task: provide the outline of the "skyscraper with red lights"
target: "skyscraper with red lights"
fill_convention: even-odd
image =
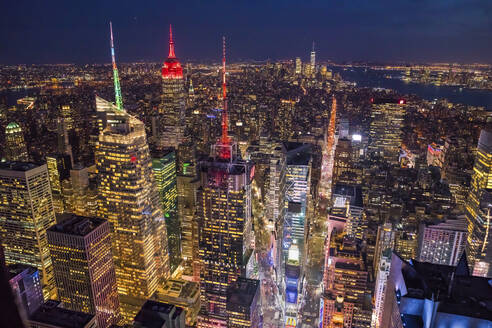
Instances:
[[[172,147],[176,148],[183,141],[185,124],[185,109],[186,95],[184,86],[183,69],[178,59],[175,54],[175,47],[171,27],[170,25],[169,48],[168,58],[164,62],[161,72],[162,80],[162,86],[161,103],[159,109],[158,145],[165,147]]]
[[[238,153],[237,145],[227,134],[227,101],[225,75],[225,53],[223,63],[223,96],[224,104],[222,112],[222,135],[212,149],[211,158],[201,162],[199,167],[200,185],[197,191],[197,215],[199,219],[199,252],[201,272],[200,282],[201,286],[202,308],[198,320],[198,327],[227,327],[227,290],[239,277],[245,275],[246,266],[252,253],[251,246],[253,241],[251,208],[251,184],[254,174],[254,167],[251,162],[243,160]]]

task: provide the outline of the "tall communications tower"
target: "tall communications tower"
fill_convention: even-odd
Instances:
[[[123,103],[120,84],[118,70],[116,65],[115,54],[113,37],[112,26],[112,22],[110,22],[110,33],[111,37],[110,40],[112,61],[113,71],[114,83],[116,108],[117,106],[118,110],[123,111]]]

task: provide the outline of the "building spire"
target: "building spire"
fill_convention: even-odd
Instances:
[[[111,39],[110,37],[111,53],[112,58],[113,76],[114,80],[115,96],[115,100],[116,106],[119,110],[123,111],[123,103],[119,78],[118,70],[116,64],[114,47],[113,34],[112,27],[112,23],[110,20],[110,31]]]
[[[316,51],[315,50],[315,43],[313,40],[312,45],[312,52]]]
[[[176,57],[175,52],[174,43],[172,33],[172,27],[170,23],[169,30],[169,53],[168,58],[174,58]]]
[[[223,36],[223,48],[222,71],[222,82],[223,100],[222,123],[222,134],[221,141],[223,145],[229,144],[228,129],[228,122],[227,101],[227,97],[226,74],[226,47],[225,36]]]

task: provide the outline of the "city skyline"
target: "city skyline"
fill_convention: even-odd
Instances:
[[[133,6],[128,3],[82,4],[68,4],[56,1],[42,6],[36,4],[10,3],[1,6],[6,14],[1,23],[6,33],[0,34],[0,43],[9,45],[0,55],[0,64],[104,63],[108,61],[107,45],[107,24],[113,20],[116,46],[120,62],[149,61],[162,61],[167,51],[167,30],[170,23],[175,27],[175,37],[180,46],[177,56],[184,61],[195,60],[215,60],[220,52],[220,36],[225,35],[231,42],[229,61],[252,60],[280,60],[302,55],[302,60],[308,60],[311,44],[315,41],[318,60],[348,61],[431,62],[479,62],[492,63],[492,46],[487,40],[492,31],[489,17],[492,12],[492,4],[484,0],[474,0],[465,4],[458,1],[424,1],[411,2],[385,2],[367,4],[360,1],[341,4],[319,1],[314,1],[298,6],[291,1],[262,3],[227,4],[219,1],[213,3],[189,5],[176,3],[164,3]]]

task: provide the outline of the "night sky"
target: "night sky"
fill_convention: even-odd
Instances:
[[[228,41],[229,61],[252,59],[291,59],[298,56],[307,61],[312,42],[316,42],[317,57],[321,60],[349,61],[355,60],[390,61],[427,61],[492,62],[492,0],[310,0],[244,1],[240,0],[220,1],[207,0],[197,1],[111,1],[105,0],[91,1],[49,0],[43,1],[5,0],[0,3],[0,64],[35,63],[97,63],[110,62],[109,37],[109,21],[113,20],[117,58],[119,62],[140,61],[161,61],[167,56],[168,26],[173,23],[177,56],[183,60],[219,60],[221,52],[221,36],[225,35]]]

